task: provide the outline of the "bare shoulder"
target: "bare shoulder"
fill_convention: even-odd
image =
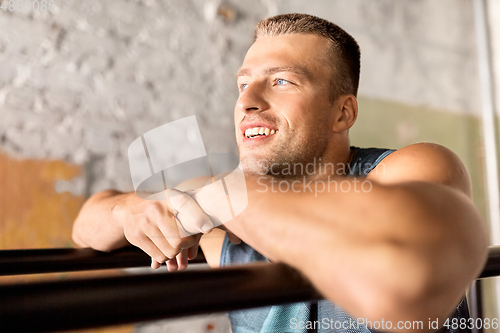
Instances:
[[[375,181],[384,184],[394,184],[402,182],[419,181],[438,183],[444,185],[454,188],[464,193],[471,198],[471,187],[469,175],[464,165],[458,156],[451,150],[441,145],[428,142],[423,142],[410,145],[400,149],[387,156],[367,175],[366,179]]]

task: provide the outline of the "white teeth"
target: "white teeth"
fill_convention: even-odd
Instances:
[[[247,137],[254,137],[260,135],[271,135],[279,132],[265,127],[255,127],[253,128],[247,129],[244,134]]]

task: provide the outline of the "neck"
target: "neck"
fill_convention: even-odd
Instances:
[[[354,150],[350,150],[350,146],[348,141],[346,144],[338,145],[327,152],[321,159],[316,161],[316,172],[313,174],[306,177],[307,180],[314,180],[327,179],[328,177],[332,178],[345,175],[347,174],[350,166],[351,160],[354,154]]]

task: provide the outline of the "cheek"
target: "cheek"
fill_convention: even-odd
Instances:
[[[314,114],[318,111],[314,109],[312,101],[301,98],[294,98],[292,95],[288,98],[286,97],[280,100],[276,105],[276,110],[279,110],[279,112],[286,120],[291,128],[297,128],[306,127],[314,118]]]

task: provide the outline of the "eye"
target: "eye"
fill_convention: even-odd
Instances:
[[[284,79],[278,78],[280,79],[276,79],[276,81],[275,81],[277,85],[284,85],[290,83],[290,81]]]
[[[240,87],[241,92],[245,91],[248,86],[248,84],[241,84]]]

